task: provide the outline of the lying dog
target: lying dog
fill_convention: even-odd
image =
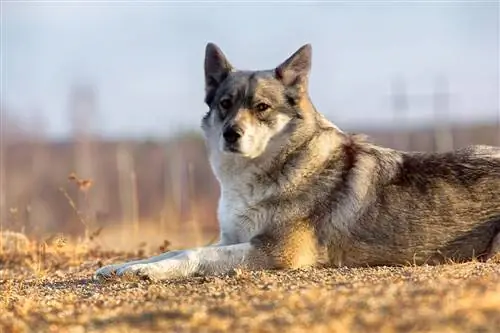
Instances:
[[[311,64],[311,45],[303,46],[280,65],[272,70],[250,71],[236,70],[216,45],[210,43],[206,46],[205,63],[205,101],[209,108],[202,123],[211,165],[221,187],[218,215],[220,224],[220,241],[215,245],[182,251],[172,251],[147,259],[103,267],[95,275],[104,278],[114,275],[132,275],[159,280],[201,275],[224,274],[239,268],[252,270],[298,268],[314,265],[320,262],[335,266],[397,265],[454,262],[489,257],[498,251],[500,240],[500,148],[485,146],[473,146],[445,153],[424,153],[406,152],[380,147],[359,136],[342,132],[315,109],[308,94],[308,80]]]

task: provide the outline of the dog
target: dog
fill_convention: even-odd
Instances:
[[[134,276],[156,280],[176,279],[199,275],[220,275],[242,270],[298,269],[318,265],[355,267],[359,266],[439,264],[489,258],[500,250],[500,147],[475,145],[443,153],[405,152],[378,146],[362,135],[343,132],[314,108],[308,92],[312,53],[311,44],[305,44],[274,69],[253,71],[235,69],[218,46],[208,42],[205,52],[205,102],[209,110],[202,118],[202,127],[212,169],[220,185],[221,192],[218,208],[220,239],[215,245],[180,251],[172,251],[147,259],[102,267],[96,273],[97,278],[116,276]]]

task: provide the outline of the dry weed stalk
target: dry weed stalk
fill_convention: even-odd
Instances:
[[[84,239],[91,241],[97,237],[102,231],[102,226],[93,231],[91,231],[93,228],[91,218],[88,213],[87,215],[79,209],[74,201],[66,190],[62,187],[58,188],[63,194],[71,207],[84,227]],[[85,179],[78,177],[75,173],[71,173],[68,177],[68,180],[77,186],[78,190],[84,195],[85,209],[90,212],[89,190],[93,185],[93,181],[90,179]]]

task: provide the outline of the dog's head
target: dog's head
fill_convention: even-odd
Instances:
[[[274,143],[284,142],[304,116],[304,100],[308,100],[307,95],[308,78],[311,65],[311,48],[309,44],[303,46],[281,64],[272,70],[252,71],[236,70],[229,62],[223,53],[215,44],[210,43],[206,45],[205,64],[205,102],[208,106],[209,110],[202,120],[202,127],[210,150],[215,150],[224,154],[234,154],[251,159],[261,156]]]

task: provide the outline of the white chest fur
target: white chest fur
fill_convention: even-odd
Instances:
[[[218,216],[221,234],[221,241],[224,243],[233,244],[239,242],[248,242],[254,236],[258,235],[266,224],[271,222],[269,210],[261,204],[276,192],[276,188],[269,186],[259,186],[256,178],[261,169],[241,158],[235,157],[222,156],[217,152],[211,155],[210,161],[221,188],[221,194],[218,206]]]
[[[256,185],[255,181],[250,174],[243,174],[229,182],[221,183],[221,195],[218,207],[218,215],[222,238],[231,243],[238,242],[247,242],[254,236],[260,233],[265,225],[273,222],[270,215],[272,214],[266,206],[262,204],[272,194],[273,190],[268,187],[262,188]]]
[[[225,189],[221,190],[221,196],[218,207],[218,215],[222,238],[230,243],[241,242],[248,242],[254,236],[258,234],[266,223],[268,217],[264,208],[259,207],[260,197],[254,195],[240,186],[239,190]]]

